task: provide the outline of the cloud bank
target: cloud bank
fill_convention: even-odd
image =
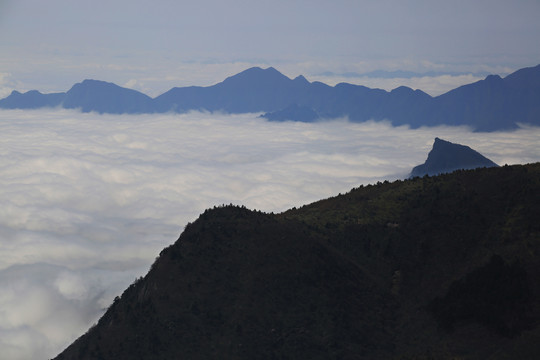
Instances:
[[[467,145],[501,165],[540,161],[540,150],[537,145],[540,128],[524,128],[504,133],[473,133],[466,128],[437,127],[412,130],[406,127],[393,127],[386,123],[351,124],[344,119],[314,124],[296,123],[273,123],[257,118],[258,114],[230,115],[199,113],[125,116],[86,114],[65,110],[35,111],[1,110],[0,115],[0,203],[0,319],[0,359],[35,359],[54,356],[97,321],[105,309],[136,277],[144,275],[161,249],[175,241],[186,223],[195,220],[204,209],[217,205],[233,203],[268,212],[278,212],[347,191],[361,184],[405,177],[412,167],[424,161],[435,137]]]

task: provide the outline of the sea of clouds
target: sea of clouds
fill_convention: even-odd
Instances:
[[[187,222],[194,221],[201,212],[216,205],[233,203],[268,212],[278,212],[337,194],[363,184],[406,177],[412,167],[424,162],[435,137],[470,146],[500,165],[540,161],[540,127],[524,127],[512,132],[475,133],[464,127],[446,127],[411,129],[407,127],[393,127],[387,122],[350,123],[344,119],[318,123],[271,123],[259,118],[258,114],[230,115],[204,113],[145,115],[136,116],[85,114],[74,111],[53,109],[33,111],[0,110],[0,314],[0,359],[41,359],[53,357],[96,322],[117,295],[138,277],[144,275],[161,250],[176,240]]]

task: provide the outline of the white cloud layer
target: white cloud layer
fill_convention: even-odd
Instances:
[[[114,298],[138,276],[144,275],[161,249],[175,241],[184,225],[193,220],[206,208],[221,204],[243,204],[250,208],[277,212],[347,191],[361,184],[406,176],[412,167],[423,162],[436,136],[472,147],[499,164],[526,163],[540,161],[540,149],[537,145],[540,128],[526,128],[504,133],[474,133],[465,128],[440,127],[411,130],[406,127],[395,128],[386,123],[353,124],[343,120],[311,124],[266,122],[253,114],[232,116],[202,113],[128,116],[85,114],[64,110],[16,111],[1,110],[0,118],[0,281],[0,359],[40,359],[54,356],[95,322]]]

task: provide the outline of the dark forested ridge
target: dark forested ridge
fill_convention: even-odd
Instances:
[[[55,359],[463,359],[540,359],[540,163],[529,165],[459,171],[438,176],[361,186],[343,194],[279,214],[267,214],[234,206],[224,206],[205,211],[195,222],[187,225],[177,242],[162,251],[147,275],[133,283],[110,307],[96,325]]]
[[[292,80],[273,68],[250,68],[215,85],[204,87],[194,86],[173,88],[153,99],[139,92],[102,81],[86,80],[75,85],[65,93],[43,94],[35,90],[24,93],[14,91],[7,97],[0,100],[0,108],[21,109],[47,107],[77,108],[84,112],[91,112],[120,114],[176,112],[180,113],[197,110],[231,113],[263,113],[263,117],[275,121],[303,121],[307,122],[344,117],[355,122],[374,120],[389,120],[395,125],[408,125],[412,127],[446,125],[466,125],[478,131],[490,131],[516,128],[521,122],[540,126],[540,65],[519,70],[503,78],[496,75],[489,75],[483,80],[457,88],[437,97],[432,97],[422,91],[402,86],[390,91],[343,83],[333,86],[318,82],[310,82],[301,75]]]

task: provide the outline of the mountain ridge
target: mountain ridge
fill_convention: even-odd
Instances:
[[[155,98],[151,98],[140,92],[102,81],[87,80],[74,85],[67,93],[42,94],[33,90],[25,93],[15,92],[0,101],[0,108],[23,108],[55,107],[78,108],[84,112],[95,111],[99,113],[128,114],[146,113],[185,112],[196,110],[231,113],[263,113],[263,117],[279,121],[311,121],[345,117],[354,122],[373,120],[390,120],[394,126],[407,125],[412,127],[446,125],[456,126],[467,125],[477,131],[489,131],[513,129],[518,127],[518,123],[540,124],[540,65],[521,69],[503,78],[496,75],[488,75],[485,79],[453,89],[444,94],[433,97],[420,90],[415,90],[402,86],[389,91],[341,82],[333,87],[320,82],[310,82],[301,74],[292,80],[272,67],[265,69],[253,67],[231,76],[219,83],[206,87],[194,86],[173,88]],[[295,107],[307,110],[296,116],[296,112],[284,111]],[[318,118],[302,116],[309,111],[312,115],[317,114]]]

